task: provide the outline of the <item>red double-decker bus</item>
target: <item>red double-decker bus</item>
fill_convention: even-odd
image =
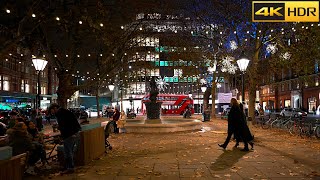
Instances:
[[[162,102],[161,107],[161,113],[165,115],[166,114],[171,114],[182,115],[187,108],[189,108],[190,109],[192,114],[194,114],[193,101],[194,100],[187,95],[166,94],[158,94],[157,99],[157,101]],[[144,102],[150,101],[149,98],[150,95],[143,96],[141,108],[142,106],[142,112],[145,112],[145,107]]]

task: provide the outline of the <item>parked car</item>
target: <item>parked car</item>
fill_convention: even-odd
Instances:
[[[280,115],[284,117],[288,116],[297,117],[303,117],[307,116],[307,112],[300,110],[302,109],[294,108],[284,108],[280,113]]]
[[[87,115],[88,113],[89,118],[94,117],[98,117],[98,113],[97,109],[93,108],[90,108],[86,110]],[[102,111],[100,111],[100,115],[102,115]]]
[[[130,112],[127,114],[127,118],[130,119],[135,119],[136,118],[136,114],[134,112]]]

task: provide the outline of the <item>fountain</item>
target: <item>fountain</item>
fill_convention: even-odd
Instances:
[[[128,119],[125,126],[126,132],[131,133],[169,133],[174,132],[189,131],[200,130],[202,127],[202,122],[199,120],[190,118],[188,119],[183,118],[180,116],[168,116],[160,118],[161,106],[162,102],[157,100],[157,95],[160,94],[156,83],[154,77],[153,77],[150,83],[150,94],[149,101],[145,101],[147,115],[146,119],[139,117],[135,119]]]

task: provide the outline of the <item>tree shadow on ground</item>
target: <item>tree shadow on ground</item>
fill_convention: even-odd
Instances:
[[[224,150],[224,152],[217,158],[215,162],[211,164],[210,169],[216,171],[220,171],[233,167],[235,163],[237,163],[239,160],[241,158],[247,154],[249,153],[249,151],[245,152],[246,151],[240,151],[240,149],[235,148],[232,150]]]

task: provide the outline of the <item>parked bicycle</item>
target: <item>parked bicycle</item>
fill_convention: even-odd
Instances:
[[[318,119],[314,122],[308,122],[303,124],[305,125],[301,126],[300,132],[300,136],[303,137],[312,137],[314,134],[316,138],[320,139],[320,121]]]

